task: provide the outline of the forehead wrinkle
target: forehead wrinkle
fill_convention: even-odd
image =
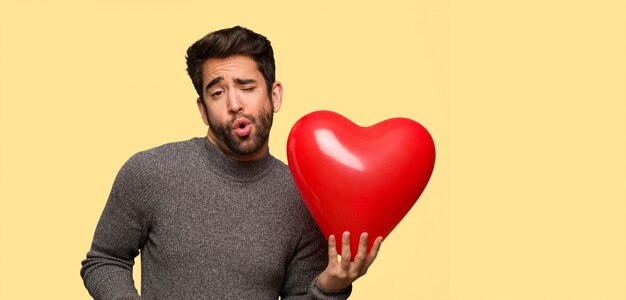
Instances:
[[[208,78],[214,78],[205,86],[205,91],[219,83],[224,81],[233,82],[240,85],[252,83],[248,80],[253,80],[254,83],[260,83],[259,79],[264,79],[256,63],[249,57],[236,55],[228,58],[212,58],[206,61],[203,66],[203,77]],[[213,83],[215,79],[221,77],[221,80],[216,83]]]

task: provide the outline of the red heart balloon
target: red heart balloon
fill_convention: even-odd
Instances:
[[[341,237],[344,230],[351,233],[351,247],[352,258],[356,255],[358,247],[358,238],[363,231],[370,235],[368,254],[376,237],[386,237],[408,212],[422,193],[429,180],[434,166],[435,150],[433,141],[427,130],[417,122],[404,118],[394,118],[386,120],[370,127],[360,127],[339,114],[328,111],[317,111],[302,117],[293,127],[288,137],[287,150],[288,163],[296,185],[313,217],[327,239],[331,234],[337,236],[337,251],[341,254]]]

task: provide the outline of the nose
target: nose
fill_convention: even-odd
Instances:
[[[236,114],[242,110],[243,110],[243,107],[240,96],[235,92],[230,92],[232,93],[228,93],[228,109],[230,113],[235,114]]]

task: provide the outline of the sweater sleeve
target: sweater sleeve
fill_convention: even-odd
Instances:
[[[296,251],[287,268],[285,284],[281,293],[281,299],[286,300],[302,300],[306,299],[329,300],[334,300],[347,299],[351,293],[352,285],[341,291],[333,292],[327,292],[320,289],[316,284],[317,277],[326,267],[328,263],[328,245],[326,240],[311,216],[307,212],[303,224],[303,231]]]
[[[149,192],[146,176],[148,168],[145,159],[141,159],[138,153],[127,161],[118,173],[103,212],[96,228],[91,248],[86,257],[82,262],[81,274],[86,288],[94,299],[140,299],[132,277],[134,261],[146,239],[148,230],[148,216],[145,198]]]

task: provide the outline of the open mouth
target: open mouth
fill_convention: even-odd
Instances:
[[[252,127],[250,121],[244,118],[239,118],[234,122],[233,127],[234,133],[241,137],[244,137],[249,135],[251,131]]]

